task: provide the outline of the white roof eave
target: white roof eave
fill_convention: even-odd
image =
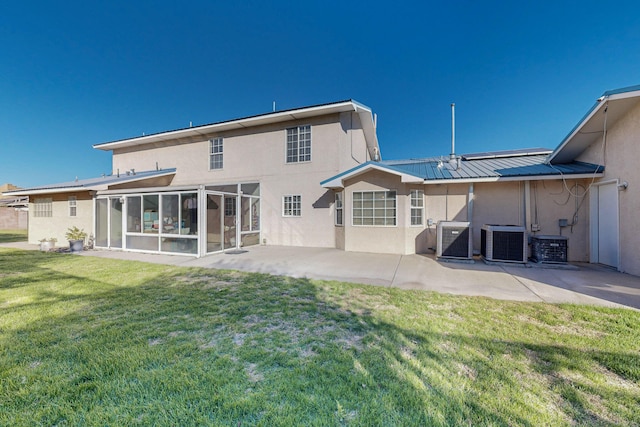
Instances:
[[[614,125],[617,120],[628,111],[629,108],[636,103],[631,99],[640,97],[640,91],[634,89],[633,91],[604,95],[598,99],[597,104],[593,106],[591,111],[582,119],[570,133],[548,157],[545,161],[546,164],[557,163],[562,163],[574,160],[592,142],[593,136],[593,132],[585,132],[585,128],[589,129],[595,126],[604,130],[605,124],[603,114],[608,109],[609,120],[606,126],[609,128]],[[598,132],[600,136],[604,132]]]
[[[107,190],[110,186],[128,183],[172,175],[176,173],[175,169],[171,169],[160,173],[142,176],[134,175],[127,176],[130,179],[123,179],[118,181],[114,181],[89,185],[77,184],[79,185],[62,185],[58,187],[51,187],[19,190],[11,192],[5,192],[6,195],[17,196],[23,196],[49,194],[78,192],[93,191],[97,192]]]
[[[374,164],[370,163],[347,174],[338,177],[330,181],[326,182],[322,185],[323,188],[332,189],[343,189],[345,181],[372,170],[376,170],[395,175],[400,177],[402,183],[411,183],[420,184],[424,182],[422,178],[390,169]]]
[[[224,122],[170,131],[105,143],[98,144],[94,144],[93,148],[106,151],[133,146],[149,144],[182,138],[207,135],[216,132],[246,128],[269,124],[301,119],[322,115],[351,111],[358,111],[364,107],[352,101],[346,101],[338,103],[298,109],[251,117]],[[372,111],[368,110],[370,116]]]

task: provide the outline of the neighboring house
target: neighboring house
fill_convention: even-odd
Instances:
[[[569,261],[597,262],[640,276],[633,249],[640,246],[640,238],[634,232],[620,233],[638,226],[634,215],[640,207],[640,172],[632,163],[638,157],[640,129],[640,86],[606,92],[555,150],[533,149],[404,160],[381,160],[372,111],[352,100],[273,113],[95,145],[97,149],[113,152],[113,175],[93,180],[22,190],[14,194],[30,195],[30,243],[50,235],[60,239],[68,225],[77,225],[93,231],[96,246],[115,249],[200,255],[257,244],[332,247],[344,250],[402,254],[425,253],[437,247],[436,225],[442,221],[470,221],[474,253],[481,252],[481,226],[490,224],[523,226],[529,236],[560,235],[567,239]]]
[[[3,192],[18,190],[19,188],[11,184],[2,184],[0,187],[0,229],[28,229],[28,197],[24,196],[4,196]]]
[[[94,145],[96,149],[112,152],[113,174],[105,177],[26,189],[13,193],[31,196],[29,234],[29,242],[34,243],[46,236],[63,240],[66,229],[73,225],[92,231],[96,247],[140,251],[190,254],[199,256],[223,250],[258,244],[336,247],[332,211],[333,193],[317,184],[325,178],[380,156],[373,115],[370,109],[354,101],[350,100],[278,112]]]

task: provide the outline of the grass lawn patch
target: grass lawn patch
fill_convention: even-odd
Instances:
[[[0,249],[0,425],[260,425],[264,426],[311,425],[430,425],[640,425],[640,313],[629,309],[514,302],[238,272],[187,268],[61,254]]]
[[[4,230],[0,229],[0,243],[7,243],[27,241],[28,237],[28,231],[25,229],[8,229]]]

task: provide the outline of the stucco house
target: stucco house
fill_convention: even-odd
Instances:
[[[30,196],[30,242],[51,235],[60,239],[68,225],[78,225],[93,231],[96,247],[124,250],[190,254],[195,256],[257,244],[332,247],[353,251],[408,254],[429,252],[438,246],[437,223],[452,221],[470,223],[472,251],[478,254],[484,246],[483,224],[507,224],[521,227],[529,238],[543,235],[562,236],[568,247],[568,260],[601,263],[636,275],[640,269],[631,249],[640,243],[634,233],[620,233],[620,229],[635,229],[634,213],[639,206],[640,173],[630,164],[637,154],[640,131],[640,86],[606,92],[556,149],[530,149],[399,160],[382,160],[376,134],[376,121],[371,109],[351,100],[284,111],[99,144],[93,148],[113,152],[113,174],[101,178],[22,190],[20,194]]]
[[[257,244],[335,247],[332,216],[333,192],[318,185],[325,178],[380,156],[373,115],[370,109],[352,100],[276,112],[94,145],[95,149],[112,152],[112,175],[20,190],[19,194],[30,196],[29,243],[35,243],[45,237],[55,237],[62,242],[67,228],[75,225],[93,233],[95,247],[124,250],[200,255]]]

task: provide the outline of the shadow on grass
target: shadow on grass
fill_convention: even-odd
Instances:
[[[602,414],[594,410],[593,398],[617,398],[617,402],[637,401],[640,359],[637,353],[588,351],[557,344],[534,344],[506,339],[496,340],[416,325],[414,330],[382,319],[376,312],[327,297],[327,287],[307,280],[225,271],[178,268],[19,251],[0,252],[0,289],[24,292],[31,300],[1,309],[0,320],[0,380],[0,424],[86,424],[273,425],[513,425],[586,424],[609,425],[627,421],[609,417],[605,401]],[[592,366],[601,366],[636,386],[617,389],[618,396],[603,395],[599,385],[586,376],[567,376],[567,372],[582,372]],[[72,261],[66,273],[51,267],[57,260]],[[129,273],[108,272],[110,268],[125,268]],[[91,268],[96,272],[71,272]]]
[[[26,242],[28,238],[27,232],[26,230],[22,231],[18,230],[17,231],[9,230],[0,230],[0,243]]]

